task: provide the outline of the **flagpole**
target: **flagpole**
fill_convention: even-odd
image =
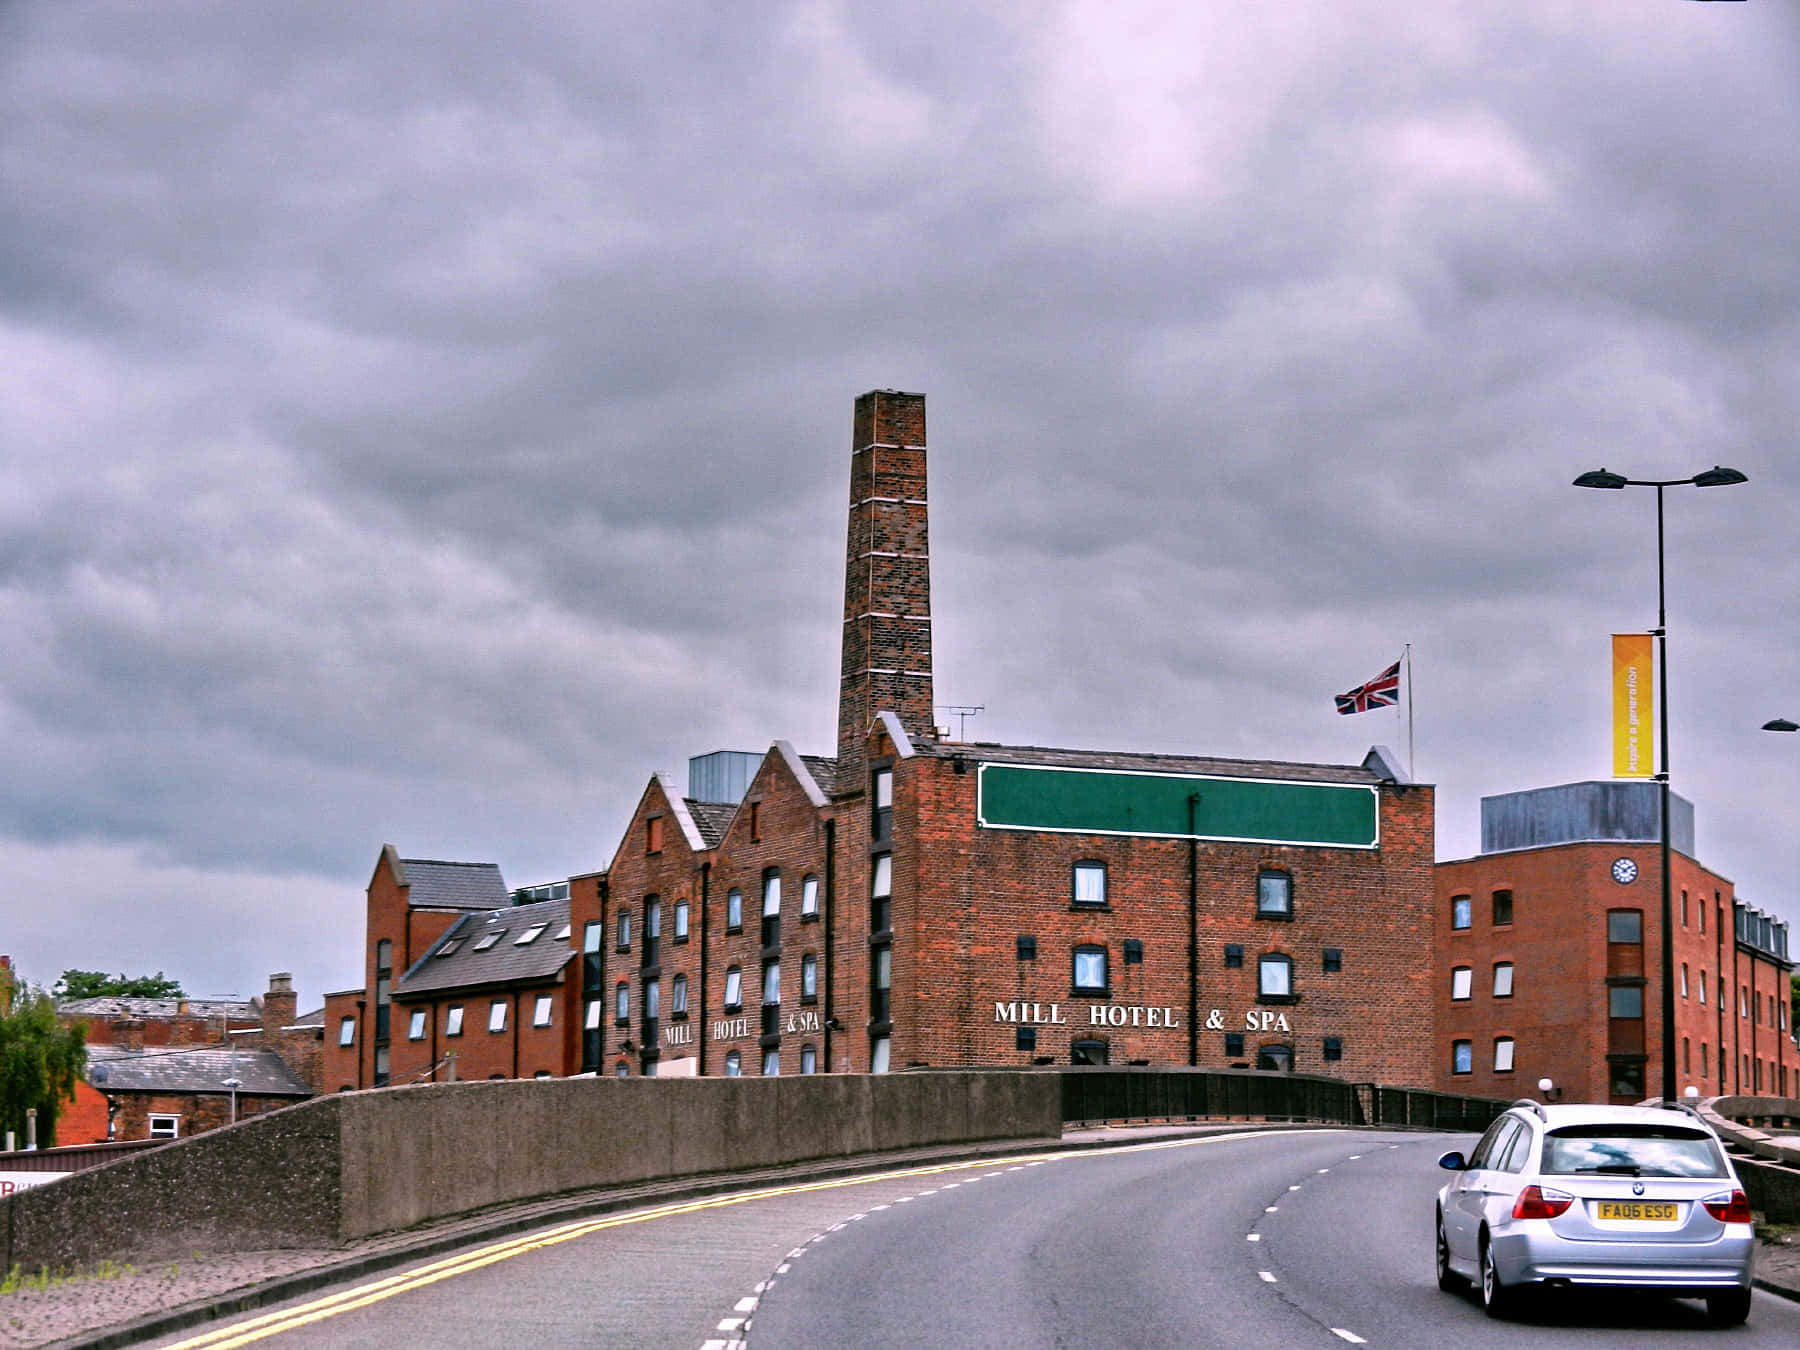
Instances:
[[[1416,762],[1414,756],[1413,713],[1413,676],[1411,664],[1411,643],[1406,643],[1403,652],[1406,669],[1408,747],[1409,757],[1409,776],[1416,781]]]

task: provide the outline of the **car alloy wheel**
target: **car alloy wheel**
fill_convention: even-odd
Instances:
[[[1507,1317],[1515,1304],[1514,1292],[1501,1282],[1496,1267],[1491,1244],[1484,1240],[1481,1247],[1480,1260],[1481,1279],[1480,1284],[1483,1307],[1489,1318]]]

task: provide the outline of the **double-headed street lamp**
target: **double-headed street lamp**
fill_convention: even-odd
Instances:
[[[1668,671],[1666,648],[1666,599],[1664,553],[1664,488],[1675,486],[1715,487],[1747,483],[1747,475],[1734,469],[1717,466],[1711,469],[1681,480],[1633,480],[1603,468],[1583,473],[1572,484],[1583,488],[1620,489],[1630,486],[1648,486],[1656,488],[1657,517],[1658,617],[1654,635],[1658,641],[1659,692],[1661,741],[1661,771],[1654,776],[1660,785],[1660,880],[1662,1052],[1661,1099],[1665,1106],[1674,1107],[1677,1101],[1673,924],[1670,869],[1671,853]]]
[[[1776,718],[1764,724],[1761,730],[1777,732],[1793,732],[1800,731],[1800,725],[1784,718]]]

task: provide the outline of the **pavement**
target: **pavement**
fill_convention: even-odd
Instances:
[[[1144,1125],[1068,1130],[1060,1139],[1027,1139],[909,1150],[625,1187],[603,1188],[487,1210],[333,1248],[310,1248],[195,1254],[189,1259],[113,1269],[40,1283],[20,1274],[0,1283],[0,1349],[103,1350],[141,1343],[488,1241],[570,1219],[702,1195],[875,1171],[912,1164],[1053,1151],[1069,1147],[1117,1146],[1212,1133],[1297,1126],[1220,1122],[1190,1125]],[[1757,1286],[1800,1302],[1800,1230],[1766,1242],[1758,1253]]]

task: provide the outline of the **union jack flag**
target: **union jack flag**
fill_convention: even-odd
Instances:
[[[1400,662],[1396,661],[1382,673],[1364,684],[1345,693],[1335,696],[1337,711],[1343,716],[1380,707],[1395,706],[1398,700]]]

